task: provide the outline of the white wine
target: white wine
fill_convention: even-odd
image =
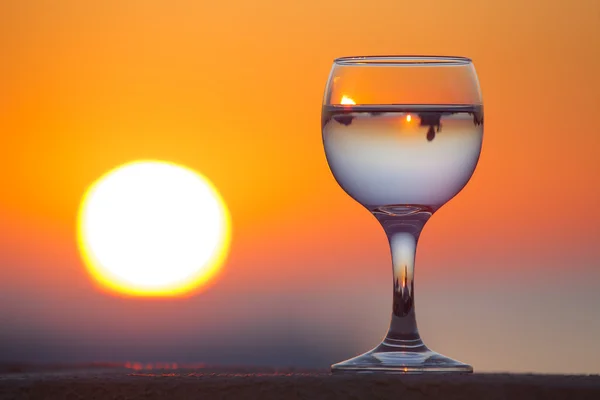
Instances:
[[[329,166],[338,183],[351,197],[373,211],[391,212],[406,206],[417,206],[435,210],[455,196],[468,182],[477,164],[483,139],[483,110],[481,106],[469,105],[400,105],[378,106],[328,106],[323,107],[322,120],[322,130],[324,146]]]

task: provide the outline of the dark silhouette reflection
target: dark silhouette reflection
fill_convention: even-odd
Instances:
[[[427,133],[426,137],[428,141],[432,141],[435,137],[436,132],[435,131],[433,127],[434,126],[430,126]]]
[[[428,141],[432,141],[435,137],[437,132],[441,132],[441,122],[442,112],[427,112],[418,114],[420,121],[420,126],[424,127],[427,126],[429,127],[426,137]]]
[[[409,314],[412,309],[414,302],[414,279],[410,279],[410,288],[408,284],[408,270],[405,264],[402,276],[402,280],[400,283],[397,276],[394,282],[393,310],[393,314],[399,317],[403,317]]]
[[[351,115],[336,115],[332,118],[336,121],[346,126],[348,126],[351,124],[354,117]]]
[[[419,118],[419,127],[423,127],[427,128],[426,134],[426,138],[429,142],[433,141],[442,130],[442,125],[441,121],[442,117],[458,113],[467,113],[472,115],[474,125],[479,126],[483,124],[483,109],[480,107],[475,107],[468,111],[439,111],[427,110],[416,114]],[[349,112],[350,110],[338,111],[339,113],[328,111],[323,111],[322,116],[322,128],[332,119],[338,123],[347,126],[351,125],[356,115]],[[370,117],[377,117],[388,111],[381,111],[376,109],[368,111]],[[403,112],[411,112],[408,110],[403,110]],[[396,110],[390,111],[395,112]]]
[[[473,113],[473,121],[475,126],[479,126],[479,125],[483,124],[483,113],[481,110],[477,110],[479,111]]]

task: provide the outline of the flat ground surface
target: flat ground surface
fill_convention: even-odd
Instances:
[[[136,370],[120,367],[65,367],[60,369],[46,370],[39,368],[20,368],[0,369],[0,399],[215,399],[427,399],[433,398],[456,399],[600,399],[600,375],[580,376],[511,374],[429,375],[331,375],[325,371],[286,371],[268,370],[196,368]]]

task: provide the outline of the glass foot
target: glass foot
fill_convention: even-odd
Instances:
[[[399,351],[396,349],[388,347],[384,342],[376,348],[366,353],[348,360],[332,365],[331,369],[333,373],[435,373],[472,373],[473,369],[471,366],[452,359],[432,351],[423,346],[419,349],[415,351]]]

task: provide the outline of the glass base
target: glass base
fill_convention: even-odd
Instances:
[[[473,369],[471,366],[452,359],[432,351],[423,346],[413,351],[399,351],[386,345],[385,342],[374,349],[366,353],[348,360],[332,365],[331,369],[332,373],[395,373],[399,374],[406,373],[418,374],[423,373],[472,373]]]

